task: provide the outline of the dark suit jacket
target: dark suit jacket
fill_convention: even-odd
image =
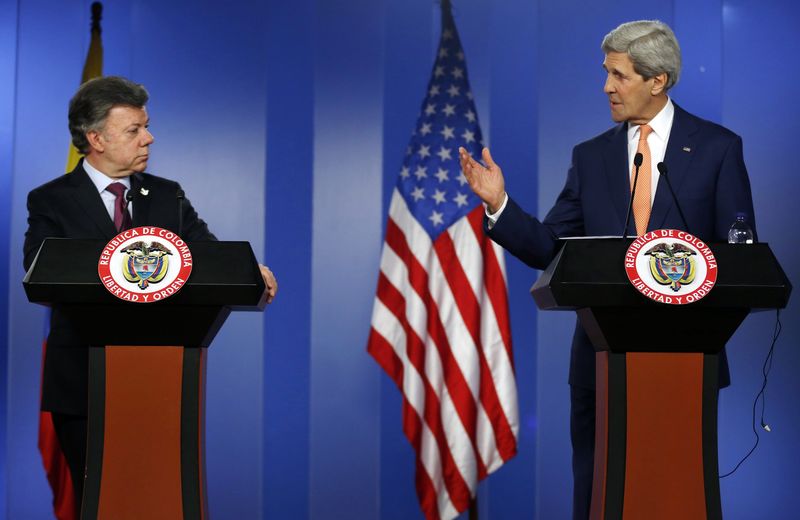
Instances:
[[[118,234],[95,186],[83,168],[81,161],[74,171],[51,181],[31,191],[28,196],[28,225],[24,245],[24,266],[26,270],[30,267],[44,239],[50,237],[109,240]],[[64,317],[58,306],[53,306],[43,371],[42,394],[42,410],[85,416],[87,407],[88,348]],[[131,176],[132,210],[133,227],[151,225],[178,232],[178,210],[177,193],[180,188],[179,183],[144,173]],[[216,240],[204,221],[200,219],[188,200],[184,200],[182,209],[183,217],[182,238],[187,241]]]
[[[622,231],[630,197],[627,133],[627,124],[623,123],[574,148],[566,183],[555,204],[542,222],[527,214],[511,199],[493,228],[485,230],[492,239],[531,267],[544,270],[557,252],[557,238],[575,236],[619,236]],[[741,138],[723,127],[692,115],[675,105],[675,112],[664,161],[669,170],[668,174],[692,234],[708,242],[727,241],[727,233],[738,212],[746,213],[751,227],[756,231],[750,185],[743,158]],[[577,324],[572,346],[569,384],[594,389],[594,351],[583,329]],[[664,228],[685,229],[665,182],[662,177],[658,184],[649,223],[648,230]],[[727,362],[723,351],[720,378],[721,387],[729,384]],[[632,218],[627,232],[635,236],[635,227]]]

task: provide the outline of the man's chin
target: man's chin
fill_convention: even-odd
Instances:
[[[143,161],[138,161],[131,167],[132,173],[141,173],[145,171],[147,167],[147,160]]]
[[[611,119],[616,123],[620,123],[626,121],[625,117],[621,114],[614,111],[611,111]]]

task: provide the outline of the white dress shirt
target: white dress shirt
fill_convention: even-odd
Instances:
[[[109,185],[115,182],[120,182],[126,187],[124,194],[126,197],[131,185],[130,178],[126,177],[115,179],[108,176],[94,167],[84,158],[83,163],[84,169],[97,189],[105,207],[112,221],[114,220],[116,196],[112,193],[105,190]],[[127,204],[128,213],[132,215],[132,201]]]

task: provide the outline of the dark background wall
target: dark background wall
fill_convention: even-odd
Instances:
[[[233,315],[210,351],[207,439],[210,508],[216,518],[406,519],[420,517],[413,486],[413,453],[401,432],[400,395],[365,352],[387,204],[429,77],[439,33],[438,5],[431,0],[312,0],[249,2],[114,0],[104,2],[105,73],[126,75],[148,86],[155,144],[149,171],[179,180],[194,204],[222,239],[247,240],[280,278],[281,294],[266,314]],[[625,20],[657,17],[673,26],[685,53],[683,75],[672,95],[684,108],[725,125],[743,136],[762,241],[768,241],[796,286],[800,251],[792,209],[799,194],[792,153],[800,119],[797,97],[800,7],[788,0],[671,0],[648,8],[635,1],[454,0],[454,9],[484,135],[507,176],[509,191],[532,213],[544,215],[562,186],[572,146],[610,127],[599,44],[605,33]],[[27,191],[63,172],[67,151],[66,103],[77,86],[88,43],[89,0],[0,0],[0,301],[0,374],[0,518],[49,518],[49,495],[36,448],[36,422],[44,309],[26,303],[20,284]],[[520,454],[479,488],[481,519],[568,518],[570,499],[567,363],[573,315],[538,314],[527,290],[538,275],[509,256],[507,264],[520,403]],[[800,507],[798,474],[800,413],[793,399],[800,393],[797,305],[782,313],[783,329],[768,390],[767,418],[773,428],[749,462],[721,484],[726,519],[783,518]],[[774,312],[751,315],[729,346],[733,385],[722,393],[720,408],[720,466],[724,473],[751,447],[750,413],[774,321]]]

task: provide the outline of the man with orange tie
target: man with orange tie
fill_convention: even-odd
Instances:
[[[670,27],[658,21],[635,21],[620,25],[604,37],[601,47],[605,55],[603,66],[607,73],[604,91],[608,97],[612,120],[620,124],[574,148],[566,182],[553,207],[542,221],[524,212],[506,192],[503,174],[486,147],[482,152],[485,167],[460,148],[461,167],[472,189],[486,204],[485,232],[496,242],[534,269],[544,269],[556,255],[559,237],[620,235],[624,227],[634,179],[634,158],[642,155],[633,203],[633,219],[625,233],[635,236],[659,228],[687,229],[706,242],[726,241],[729,227],[739,213],[745,213],[753,230],[755,225],[750,184],[743,157],[741,137],[723,127],[689,114],[672,101],[667,93],[678,81],[681,65],[680,47]],[[569,380],[571,387],[571,432],[574,476],[573,519],[589,518],[594,458],[595,352],[588,337],[578,322],[573,339]],[[668,166],[670,180],[683,213],[683,217],[656,167],[661,162]],[[720,357],[720,388],[730,384],[725,352]]]

